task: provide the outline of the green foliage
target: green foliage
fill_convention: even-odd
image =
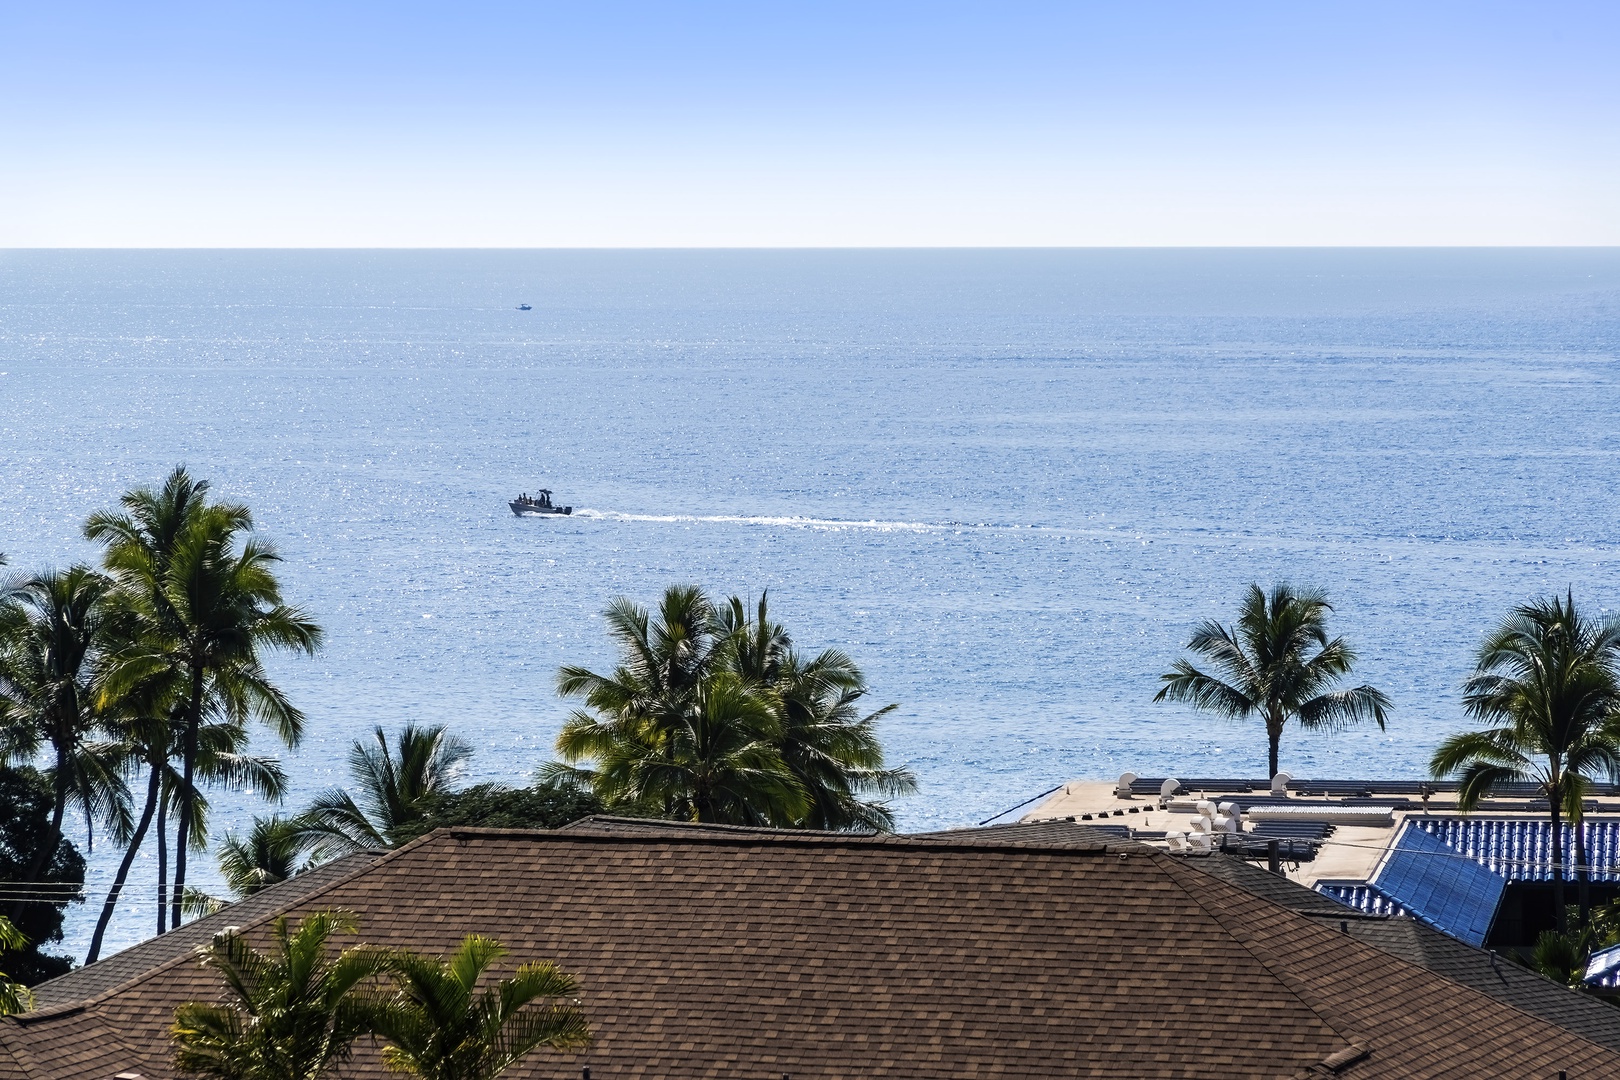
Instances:
[[[8,1015],[25,1011],[32,1006],[32,996],[26,986],[13,981],[4,974],[0,972],[0,1016]],[[0,951],[10,950],[14,951],[26,949],[30,941],[7,919],[0,916]]]
[[[577,981],[550,962],[524,964],[510,977],[488,982],[482,991],[476,988],[490,966],[508,952],[498,941],[479,935],[469,935],[449,958],[424,957],[404,952],[395,954],[390,966],[398,988],[396,996],[378,1013],[377,1033],[390,1041],[382,1056],[391,1070],[427,1080],[492,1080],[537,1048],[576,1049],[590,1044],[590,1030],[576,998]]]
[[[19,982],[29,986],[69,971],[73,963],[70,957],[41,954],[39,946],[61,941],[64,911],[68,903],[81,900],[86,863],[69,838],[59,835],[53,851],[40,851],[48,838],[53,802],[52,784],[34,767],[0,767],[0,882],[12,882],[29,897],[29,902],[16,904],[10,922],[31,943],[6,956],[6,971]],[[30,869],[38,864],[44,867],[36,873]]]
[[[1268,595],[1256,583],[1246,590],[1237,622],[1230,628],[1211,620],[1196,627],[1187,648],[1209,661],[1218,674],[1209,674],[1183,658],[1161,677],[1163,686],[1153,700],[1189,703],[1196,708],[1234,721],[1260,716],[1266,727],[1269,745],[1269,776],[1278,773],[1281,735],[1290,719],[1304,730],[1334,732],[1371,720],[1383,729],[1391,702],[1370,684],[1348,689],[1333,689],[1351,670],[1357,656],[1343,638],[1328,638],[1325,617],[1333,610],[1322,591],[1276,584]]]
[[[846,655],[830,650],[807,662],[795,654],[788,632],[770,620],[764,596],[752,619],[738,597],[719,610],[699,588],[678,585],[665,591],[656,617],[621,597],[605,613],[621,662],[607,676],[569,665],[558,673],[559,694],[583,699],[585,708],[570,715],[557,739],[560,761],[545,768],[544,778],[587,785],[610,809],[636,814],[736,824],[835,829],[893,827],[889,809],[871,796],[908,794],[916,785],[909,772],[885,768],[874,725],[891,707],[861,717],[856,705],[866,692],[863,676]]]
[[[208,501],[209,485],[177,467],[158,491],[143,487],[124,494],[121,514],[96,513],[86,522],[85,536],[104,545],[104,566],[116,584],[115,597],[123,641],[113,653],[101,687],[109,702],[153,684],[174,688],[181,758],[177,839],[192,835],[200,730],[209,714],[240,726],[253,718],[269,726],[291,747],[301,736],[303,716],[268,678],[262,656],[272,650],[315,652],[323,632],[306,614],[283,603],[273,566],[280,560],[272,546],[249,536],[254,522],[246,506]],[[178,924],[186,874],[187,843],[177,843],[173,921]]]
[[[245,898],[269,886],[286,880],[308,868],[308,849],[297,821],[275,815],[268,818],[255,818],[253,826],[244,837],[228,832],[219,850],[218,863],[221,872],[235,899]]]
[[[103,718],[97,713],[92,685],[110,638],[106,599],[111,582],[86,566],[75,566],[67,570],[40,574],[21,584],[0,615],[0,720],[11,755],[28,759],[43,747],[51,760],[46,774],[54,789],[50,829],[60,831],[65,809],[76,806],[91,829],[86,842],[93,847],[93,826],[101,821],[120,833],[128,830],[129,796],[121,774],[123,763],[118,744],[105,738]]]
[[[1464,811],[1471,810],[1500,783],[1529,781],[1538,783],[1549,798],[1552,832],[1553,887],[1562,931],[1568,926],[1563,904],[1562,816],[1578,820],[1591,776],[1620,772],[1620,620],[1588,619],[1577,610],[1571,594],[1517,606],[1479,647],[1475,670],[1463,688],[1467,715],[1485,726],[1444,739],[1431,758],[1431,772],[1437,777],[1455,775],[1460,779],[1459,804]]]
[[[375,981],[389,967],[390,953],[370,946],[352,946],[333,955],[330,943],[340,933],[355,933],[358,924],[351,912],[329,911],[307,915],[294,930],[282,915],[271,926],[272,950],[260,953],[235,931],[225,931],[198,952],[202,964],[219,975],[230,999],[224,1004],[190,1001],[177,1008],[172,1029],[175,1068],[180,1074],[224,1080],[313,1080],[349,1059],[353,1040],[376,1029],[379,1004]]]
[[[299,819],[304,839],[321,858],[393,846],[393,836],[412,827],[424,812],[428,799],[448,794],[463,764],[473,753],[465,740],[448,733],[442,725],[422,727],[407,723],[393,748],[381,726],[376,727],[371,742],[356,741],[350,749],[350,766],[359,800],[343,788],[325,791]]]
[[[1531,969],[1556,982],[1574,988],[1580,987],[1587,958],[1592,950],[1585,932],[1562,933],[1550,929],[1539,936],[1529,958]]]
[[[557,828],[604,810],[601,801],[589,790],[541,786],[515,789],[484,783],[462,791],[436,794],[427,797],[421,802],[419,817],[391,831],[390,838],[396,846],[439,828],[469,827],[524,829],[544,829]]]

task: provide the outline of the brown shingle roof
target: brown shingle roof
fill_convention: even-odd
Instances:
[[[1241,859],[1219,853],[1186,856],[1184,864],[1298,913],[1313,917],[1328,929],[1342,929],[1353,937],[1581,1035],[1612,1050],[1620,1051],[1620,1009],[1557,983],[1501,957],[1459,941],[1410,918],[1369,914],[1342,904],[1315,890]],[[928,835],[1006,840],[1038,845],[1073,846],[1076,826],[1061,822],[1022,823]]]
[[[969,842],[659,829],[644,832],[576,831],[541,833],[464,830],[434,833],[299,901],[295,913],[340,906],[359,912],[367,941],[445,952],[467,932],[491,933],[512,947],[512,962],[549,957],[580,976],[597,1043],[582,1055],[537,1055],[510,1076],[574,1076],[587,1064],[597,1080],[637,1077],[826,1077],[854,1075],[1156,1078],[1339,1076],[1349,1079],[1435,1077],[1620,1076],[1619,1054],[1162,855],[1152,852]],[[167,1078],[167,1028],[178,1001],[219,995],[209,974],[180,958],[77,1007],[0,1024],[0,1039],[32,1078],[102,1080],[123,1069]],[[383,1075],[369,1049],[356,1062],[363,1075]],[[104,1033],[116,1033],[115,1054],[89,1048]]]
[[[90,998],[135,978],[172,959],[188,956],[226,926],[247,924],[259,917],[285,908],[300,896],[323,888],[381,857],[381,852],[358,852],[331,861],[280,883],[268,887],[213,914],[185,924],[170,932],[144,941],[91,964],[34,986],[33,991],[36,1007],[41,1010]]]

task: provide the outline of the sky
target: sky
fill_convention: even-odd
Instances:
[[[1283,245],[1616,245],[1620,235],[1620,4],[1610,3],[978,3],[387,3],[89,3],[0,0],[0,247],[606,247]]]

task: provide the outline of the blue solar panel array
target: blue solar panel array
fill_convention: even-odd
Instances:
[[[1472,820],[1460,818],[1416,818],[1413,822],[1455,852],[1475,858],[1508,881],[1546,881],[1552,879],[1551,825],[1549,821],[1527,820]],[[1620,820],[1589,820],[1581,823],[1593,882],[1620,882]],[[1567,823],[1562,826],[1562,857],[1566,880],[1574,880],[1576,860],[1575,828]]]
[[[1364,883],[1318,882],[1315,887],[1317,891],[1349,907],[1368,914],[1399,916],[1409,914],[1406,910],[1370,885]]]
[[[1506,878],[1423,828],[1431,819],[1407,821],[1372,884],[1379,892],[1420,919],[1472,945],[1482,947],[1506,885]]]

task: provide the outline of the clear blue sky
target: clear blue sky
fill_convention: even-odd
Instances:
[[[142,5],[0,0],[0,246],[564,246],[1270,244],[1620,244],[1620,3],[1454,3],[772,4],[230,3]]]

